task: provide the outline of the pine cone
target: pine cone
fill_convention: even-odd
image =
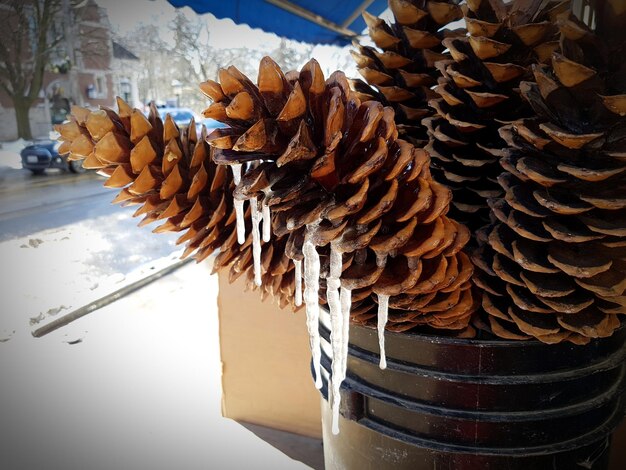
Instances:
[[[358,51],[351,51],[360,73],[368,83],[376,88],[379,93],[374,93],[363,87],[357,87],[357,90],[394,108],[399,131],[402,138],[408,140],[417,145],[427,141],[426,129],[420,124],[421,119],[433,114],[427,104],[428,100],[436,96],[431,89],[439,75],[435,67],[435,62],[449,57],[444,51],[441,41],[446,37],[462,36],[465,30],[441,30],[441,28],[462,17],[461,9],[454,0],[447,0],[440,2],[424,0],[389,0],[389,6],[394,16],[395,22],[389,26],[382,20],[364,11],[363,16],[367,24],[370,37],[382,52],[372,47],[356,45]]]
[[[433,158],[432,167],[433,176],[453,190],[452,216],[467,224],[473,232],[490,221],[487,199],[501,196],[502,192],[496,180],[501,170],[498,161],[505,144],[498,135],[499,122],[515,120],[530,115],[530,108],[519,96],[518,88],[520,81],[529,74],[532,63],[545,61],[558,45],[558,32],[551,19],[558,12],[567,7],[567,3],[554,6],[553,2],[540,9],[543,2],[519,0],[506,4],[501,0],[472,0],[467,2],[465,16],[469,37],[444,38],[443,45],[449,49],[452,59],[437,62],[437,66],[442,75],[435,90],[440,96],[429,103],[436,111],[436,116],[423,119],[423,124],[427,127],[431,139],[427,148]]]
[[[214,270],[229,265],[231,281],[252,270],[252,234],[241,244],[237,243],[236,218],[232,197],[235,186],[232,175],[223,167],[212,162],[204,128],[201,137],[197,135],[195,124],[192,120],[187,128],[180,130],[168,114],[164,123],[153,106],[148,118],[118,97],[118,113],[106,108],[94,112],[74,106],[69,121],[57,127],[63,142],[59,153],[69,153],[69,160],[82,160],[85,168],[97,170],[108,178],[104,186],[122,189],[113,202],[129,205],[140,205],[133,216],[143,216],[140,227],[155,222],[164,222],[154,229],[154,233],[171,232],[183,232],[176,243],[186,245],[183,258],[195,253],[197,262],[204,259],[217,250],[221,250],[214,262]],[[280,289],[284,277],[293,279],[293,269],[282,254],[287,240],[285,236],[272,244],[264,243],[261,256],[266,278],[267,291],[280,296],[281,305],[291,301],[293,295],[284,295]],[[250,204],[246,204],[244,221],[250,234],[252,225]]]
[[[550,343],[567,340],[579,344],[593,338],[609,336],[620,324],[617,314],[626,314],[626,102],[626,68],[624,64],[626,13],[622,11],[621,18],[616,14],[610,21],[617,21],[618,29],[598,27],[596,36],[570,13],[559,14],[557,22],[562,34],[561,53],[552,53],[550,65],[537,64],[533,69],[535,82],[521,82],[521,92],[536,114],[536,118],[519,120],[500,129],[502,136],[511,147],[501,161],[505,171],[498,179],[505,193],[504,199],[491,201],[491,209],[499,221],[483,234],[484,244],[474,257],[477,267],[476,280],[485,290],[483,307],[489,314],[490,327],[495,334],[507,338],[535,338]],[[621,30],[621,37],[603,36]]]
[[[317,256],[323,291],[327,284],[331,300],[338,289],[338,279],[344,290],[352,293],[352,320],[366,323],[376,316],[376,304],[390,302],[388,329],[405,330],[423,324],[442,329],[465,329],[476,304],[470,288],[471,262],[461,250],[469,238],[469,230],[446,216],[451,196],[449,190],[431,179],[428,154],[397,137],[393,110],[375,101],[361,102],[342,73],[336,72],[326,81],[317,62],[309,61],[300,72],[284,74],[268,56],[261,61],[257,86],[233,67],[219,71],[219,82],[207,81],[200,87],[214,102],[203,114],[228,124],[229,128],[216,130],[207,137],[216,163],[232,165],[235,172],[243,172],[234,193],[235,199],[241,201],[253,198],[270,211],[274,236],[288,236],[285,255],[317,273]]]

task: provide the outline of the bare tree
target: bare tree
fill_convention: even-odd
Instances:
[[[61,10],[61,0],[36,0],[32,1],[16,0],[0,0],[0,9],[4,18],[0,30],[0,85],[13,101],[15,110],[19,138],[32,139],[29,118],[29,110],[37,98],[43,83],[44,72],[51,52],[63,39],[62,35],[52,36],[54,18]]]
[[[299,70],[310,58],[313,50],[313,46],[309,44],[304,44],[283,38],[281,38],[279,47],[270,52],[269,54],[283,70]]]
[[[117,40],[140,58],[142,67],[138,77],[139,97],[145,103],[152,100],[158,101],[165,98],[170,87],[171,80],[176,77],[172,65],[172,59],[169,45],[162,38],[158,26],[151,24],[143,24]]]

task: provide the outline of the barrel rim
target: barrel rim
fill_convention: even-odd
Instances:
[[[625,370],[623,366],[616,381],[608,388],[585,400],[558,407],[533,410],[511,411],[504,411],[468,410],[446,407],[418,401],[386,391],[381,390],[373,386],[354,379],[351,373],[347,375],[342,384],[341,390],[344,394],[352,390],[364,397],[377,399],[399,408],[433,416],[445,416],[453,418],[491,422],[528,422],[555,417],[562,417],[573,416],[599,407],[609,403],[617,397],[617,401],[621,403],[624,390]],[[328,380],[324,375],[331,376],[326,358],[323,364],[324,373],[323,378],[325,388]]]
[[[582,367],[557,369],[552,371],[539,371],[533,374],[526,373],[522,374],[512,372],[508,374],[498,374],[492,373],[484,374],[449,372],[406,361],[398,360],[391,356],[386,356],[387,369],[427,377],[453,382],[488,384],[546,383],[575,379],[583,376],[601,373],[618,367],[626,357],[626,349],[622,346],[606,356],[603,360],[591,362]],[[364,349],[349,342],[348,349],[350,355],[377,367],[379,355],[372,351]],[[320,333],[325,342],[329,342],[330,332],[325,325],[320,324],[321,329]]]
[[[459,338],[411,331],[397,332],[385,330],[385,336],[401,338],[409,337],[422,340],[424,342],[432,344],[459,345],[498,348],[513,348],[527,347],[551,348],[557,345],[545,343],[535,339],[527,340],[482,339],[466,338]],[[608,339],[626,330],[626,322],[621,322],[620,326],[608,337],[604,338],[592,338],[590,342]],[[321,322],[326,328],[329,322],[330,314],[326,308],[320,306],[320,317],[323,321]],[[370,330],[376,331],[376,327],[350,322],[350,327],[358,327]],[[588,347],[590,343],[586,345],[575,345],[582,347]]]

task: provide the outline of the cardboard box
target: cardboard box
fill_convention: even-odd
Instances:
[[[232,285],[228,283],[228,277],[226,272],[219,274],[219,291],[218,298],[220,333],[220,345],[222,365],[222,413],[225,417],[312,437],[321,438],[320,393],[314,386],[310,371],[310,348],[304,312],[293,313],[289,308],[282,310],[269,298],[262,303],[260,293],[252,291],[245,292],[245,283],[242,278]]]

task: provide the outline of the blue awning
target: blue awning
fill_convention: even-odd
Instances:
[[[246,24],[253,28],[259,28],[286,38],[309,43],[343,45],[349,44],[353,37],[360,34],[367,27],[360,14],[365,9],[376,16],[387,8],[387,0],[167,0],[175,7],[189,7],[199,14],[210,13],[220,19],[229,18],[239,24]]]

